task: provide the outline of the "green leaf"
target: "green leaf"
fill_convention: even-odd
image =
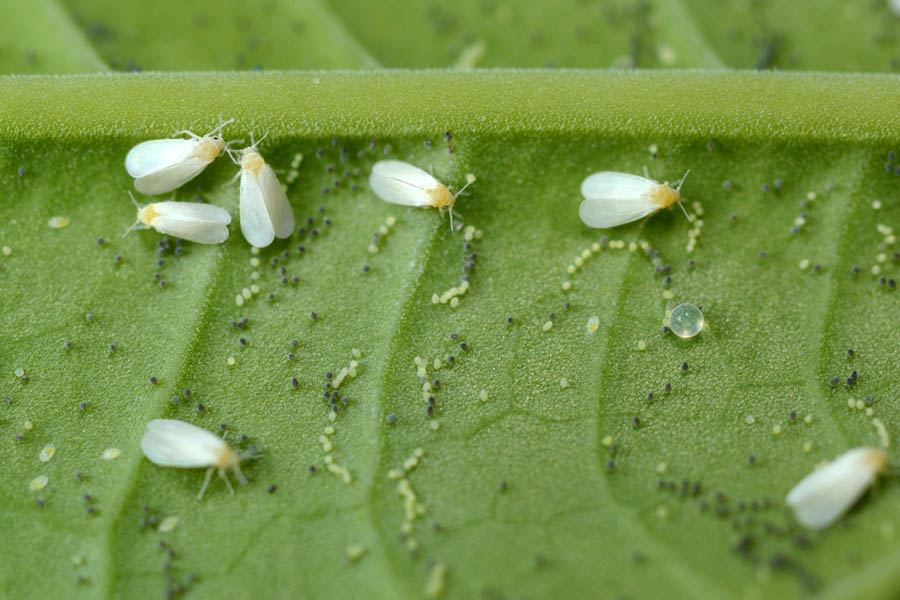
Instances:
[[[894,113],[900,85],[895,77],[820,74],[520,72],[433,72],[180,74],[0,78],[0,178],[8,200],[0,205],[0,327],[0,397],[0,459],[3,465],[0,520],[8,552],[0,568],[1,588],[19,597],[159,597],[183,583],[190,598],[278,596],[417,598],[441,591],[445,597],[801,597],[812,587],[833,598],[894,598],[898,592],[897,482],[887,478],[839,524],[819,534],[797,530],[782,502],[787,490],[818,463],[858,445],[879,445],[873,415],[895,433],[897,292],[869,272],[877,264],[886,278],[897,277],[893,248],[876,226],[897,223],[897,178],[884,167],[900,136]],[[160,255],[154,230],[121,235],[135,218],[122,158],[134,143],[186,128],[202,133],[220,117],[237,119],[224,133],[230,139],[269,132],[260,150],[285,181],[298,153],[303,157],[288,194],[304,232],[253,255],[233,222],[231,239],[219,246],[172,245]],[[682,189],[688,211],[704,210],[694,252],[686,252],[691,225],[677,209],[606,233],[586,228],[577,215],[581,179],[603,168],[639,174],[646,165],[654,178],[673,180],[692,170]],[[203,472],[161,468],[145,460],[138,445],[148,420],[175,417],[216,432],[224,422],[236,447],[259,446],[264,457],[243,466],[251,483],[232,496],[218,479],[198,502]],[[387,205],[367,190],[370,165],[386,156],[414,162],[456,187],[472,172],[478,179],[457,203],[458,217],[484,233],[469,249],[438,212]],[[199,197],[237,214],[235,167],[222,158],[176,193],[180,201]],[[702,307],[709,328],[690,340],[662,334],[666,291]],[[354,361],[353,348],[360,350],[358,374],[339,387],[349,400],[332,423],[322,392],[326,377]],[[460,282],[462,259],[473,251],[477,265],[457,309],[430,299]],[[405,528],[404,498],[391,474],[420,449],[423,454],[405,476],[408,507],[425,507]],[[434,416],[429,418],[414,358],[428,358],[427,380],[440,379]],[[598,249],[570,277],[565,267],[605,236],[627,247]],[[670,268],[670,287],[639,245],[643,240]],[[178,528],[163,534],[141,520],[178,516]],[[372,234],[391,216],[398,220],[371,255]],[[350,470],[351,483],[328,471],[325,457]],[[872,396],[872,416],[847,404]],[[254,284],[260,289],[238,308],[235,297]],[[28,482],[42,473],[50,484],[32,493]],[[828,383],[858,371],[855,387]],[[37,458],[47,443],[57,448],[49,463]],[[62,230],[47,226],[53,215],[70,219]],[[109,447],[122,450],[114,461],[100,458]],[[592,315],[601,323],[593,336],[585,328]]]
[[[499,2],[495,0],[457,0],[451,3],[396,0],[375,3],[364,0],[332,0],[222,2],[218,0],[123,2],[115,0],[39,0],[28,3],[9,3],[0,32],[0,71],[17,73],[92,72],[102,69],[97,54],[114,70],[315,69],[394,67],[419,68],[429,67],[742,68],[884,72],[900,69],[899,17],[890,10],[888,1],[854,2],[823,0],[812,2],[722,2],[715,0],[610,0],[603,2]]]
[[[30,2],[4,3],[4,17],[0,23],[0,73],[71,73],[104,71],[108,69],[63,9],[53,0],[37,0]]]
[[[114,0],[41,0],[31,3],[13,3],[7,10],[7,19],[0,27],[4,44],[17,45],[9,53],[0,42],[0,70],[7,72],[52,73],[90,72],[107,69],[97,55],[115,70],[141,70],[322,68],[326,69],[374,67],[378,64],[347,33],[343,27],[318,0],[295,2],[225,3],[213,0],[196,0],[188,4],[175,0],[163,0],[146,3],[121,2]]]
[[[857,2],[822,0],[815,2],[722,2],[718,0],[616,0],[605,2],[506,2],[491,0],[458,0],[451,3],[397,1],[373,3],[362,0],[328,0],[349,30],[385,65],[396,67],[451,67],[464,58],[479,57],[473,66],[486,67],[677,67],[717,67],[852,71],[897,71],[900,66],[900,38],[897,27],[900,18],[889,9],[887,1]]]

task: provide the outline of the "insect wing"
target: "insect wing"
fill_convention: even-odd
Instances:
[[[216,464],[218,459],[227,449],[227,444],[209,431],[181,421],[166,419],[154,419],[147,424],[147,429],[141,441],[141,448],[147,458],[158,465],[186,468],[207,467]]]
[[[880,468],[876,468],[870,453],[879,452],[866,448],[858,448],[846,452],[827,465],[812,472],[799,482],[787,495],[786,503],[793,508],[798,521],[805,526],[815,529],[822,529],[830,525],[852,506],[872,483]]]
[[[652,180],[643,177],[625,173],[604,171],[595,173],[584,179],[581,186],[581,192],[584,199],[603,198],[635,198],[648,195],[655,189],[658,184]]]
[[[192,202],[181,202],[166,201],[154,203],[155,210],[162,215],[169,216],[177,216],[182,219],[204,221],[212,222],[227,225],[231,222],[231,217],[228,212],[221,208],[215,205]]]
[[[579,213],[585,224],[597,228],[608,228],[634,221],[654,212],[659,208],[649,195],[658,184],[649,179],[629,174],[613,172],[599,172],[591,175],[582,182],[581,191],[585,199],[579,207]]]
[[[284,191],[270,166],[266,164],[261,167],[259,174],[259,183],[262,190],[266,206],[275,236],[279,238],[287,238],[293,233],[294,223],[293,211]]]
[[[198,175],[205,169],[210,162],[200,158],[189,158],[141,177],[135,180],[135,188],[140,192],[147,195],[157,195],[172,191]]]
[[[133,178],[140,178],[188,159],[194,151],[198,142],[194,140],[176,139],[162,139],[160,140],[152,140],[140,143],[133,147],[126,156],[125,163],[126,169]]]
[[[431,201],[427,191],[441,184],[434,177],[417,167],[401,161],[379,161],[373,166],[369,182],[376,195],[388,202],[401,205],[414,206],[430,206]]]
[[[591,227],[598,228],[610,228],[637,220],[659,209],[649,198],[625,199],[593,198],[583,200],[579,207],[579,214],[584,223]]]
[[[202,244],[215,244],[224,242],[228,237],[228,229],[223,223],[208,221],[200,221],[193,219],[185,219],[173,216],[159,216],[152,221],[152,227],[160,233]]]
[[[262,248],[270,245],[274,239],[275,231],[267,208],[264,190],[258,177],[250,171],[243,171],[241,175],[240,190],[240,223],[242,232],[246,240],[253,246]]]

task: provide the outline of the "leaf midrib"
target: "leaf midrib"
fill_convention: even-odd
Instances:
[[[464,72],[384,70],[355,72],[161,73],[0,77],[0,94],[6,100],[0,108],[0,138],[16,142],[42,140],[136,138],[169,133],[187,123],[208,122],[212,115],[253,114],[253,127],[268,129],[271,138],[407,136],[448,130],[485,137],[527,134],[632,137],[641,139],[736,140],[746,143],[888,143],[900,137],[900,122],[895,117],[896,98],[900,96],[900,78],[888,75],[843,75],[814,73],[714,71],[671,71],[491,70]],[[235,123],[229,135],[248,134],[250,123]],[[192,99],[212,97],[213,103],[196,103]],[[140,106],[140,118],[129,117]]]
[[[139,471],[148,463],[144,459],[143,452],[136,450],[129,458],[126,475],[121,479],[122,484],[118,486],[117,492],[113,494],[104,533],[103,551],[105,555],[103,573],[100,577],[106,598],[113,598],[116,594],[117,573],[115,551],[117,534],[123,521],[125,511],[137,489]],[[221,246],[215,248],[213,268],[202,271],[209,274],[207,283],[203,286],[202,303],[198,308],[189,328],[190,335],[183,347],[180,357],[174,363],[177,367],[177,375],[173,377],[174,389],[183,389],[188,379],[186,375],[194,368],[192,358],[201,339],[211,324],[210,315],[215,308],[213,299],[229,263],[226,259],[225,247]],[[172,410],[170,402],[150,403],[144,415],[146,423],[155,418],[162,418]]]

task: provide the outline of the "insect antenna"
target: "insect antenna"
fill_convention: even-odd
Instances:
[[[467,176],[467,181],[465,185],[459,190],[453,193],[453,197],[454,201],[458,197],[463,194],[468,187],[476,181],[475,176],[471,174]],[[453,208],[452,203],[449,208],[450,218],[451,231],[455,231],[454,225],[453,212]]]
[[[132,231],[140,227],[141,222],[139,216],[132,225],[123,233],[122,238],[124,238]],[[144,207],[139,204],[134,197],[130,191],[128,191],[128,195],[138,211],[142,210]]]
[[[683,176],[676,187],[675,190],[680,192],[680,190],[686,178],[690,172],[690,169],[688,169]],[[692,221],[680,199],[678,203],[689,222]]]
[[[230,148],[231,144],[243,143],[243,138],[238,140],[233,140],[226,143],[224,149],[234,164],[240,167],[241,163],[238,155],[240,151]],[[242,170],[239,169],[235,175],[220,187],[225,187],[230,185],[241,176]]]
[[[467,183],[458,191],[453,194],[455,198],[463,194],[463,192],[476,180],[472,179],[471,181],[467,180]]]
[[[224,147],[224,150],[229,157],[236,165],[240,166],[240,160],[238,156],[240,151],[230,147],[232,144],[236,144],[243,143],[243,139],[239,139],[237,140],[232,140],[227,142]]]
[[[223,149],[236,164],[239,162],[235,157],[236,150],[232,149],[231,146],[235,144],[239,144],[244,142],[243,138],[226,141]]]
[[[223,122],[221,116],[219,116],[219,125],[207,134],[205,136],[211,136],[216,134],[220,132],[226,126],[236,121],[233,118]]]
[[[254,140],[254,135],[252,131],[250,135],[251,139],[251,146],[252,148],[256,148],[260,142],[261,142],[267,137],[269,132],[266,132],[260,139],[256,140]]]

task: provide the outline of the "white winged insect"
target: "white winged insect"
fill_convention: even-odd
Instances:
[[[286,238],[292,234],[294,226],[294,217],[291,205],[273,170],[265,161],[257,149],[257,145],[262,139],[254,141],[251,133],[251,146],[241,150],[239,160],[228,151],[233,161],[241,167],[236,177],[240,176],[240,223],[242,232],[246,240],[253,246],[261,248],[270,245],[275,237]]]
[[[423,207],[447,208],[450,214],[451,230],[453,227],[453,207],[457,197],[477,178],[471,174],[466,176],[467,182],[459,191],[455,192],[425,171],[406,162],[394,160],[378,161],[373,166],[369,181],[370,185],[377,196],[388,202],[401,205]]]
[[[161,233],[203,244],[217,244],[225,241],[229,234],[227,226],[231,221],[231,216],[223,209],[213,205],[189,202],[164,201],[141,206],[130,192],[128,193],[137,209],[137,220],[124,234],[124,238],[131,230],[152,228]]]
[[[141,440],[142,451],[151,462],[161,466],[181,468],[207,468],[205,479],[197,498],[201,500],[215,470],[218,470],[218,474],[225,482],[232,495],[234,490],[226,475],[226,469],[232,469],[243,486],[248,482],[238,466],[242,461],[257,457],[252,452],[244,453],[237,452],[228,445],[225,440],[204,429],[182,421],[169,419],[153,419],[147,425],[147,429]]]
[[[677,203],[681,206],[680,189],[690,170],[688,170],[675,187],[670,187],[667,181],[661,184],[649,178],[625,173],[606,171],[598,172],[589,176],[582,182],[581,191],[584,198],[579,207],[579,214],[585,224],[595,228],[609,228],[638,220]]]
[[[887,465],[887,455],[879,449],[861,447],[849,450],[826,465],[810,473],[791,489],[786,498],[786,503],[793,508],[796,518],[803,526],[813,529],[823,529],[829,526],[847,511],[873,483]]]
[[[135,180],[135,188],[140,192],[147,195],[158,195],[174,190],[201,173],[211,162],[225,151],[227,145],[220,134],[222,129],[234,119],[223,122],[204,136],[199,136],[187,130],[178,132],[174,135],[188,134],[190,139],[177,138],[153,140],[140,143],[133,147],[126,156],[125,163],[126,170]]]

